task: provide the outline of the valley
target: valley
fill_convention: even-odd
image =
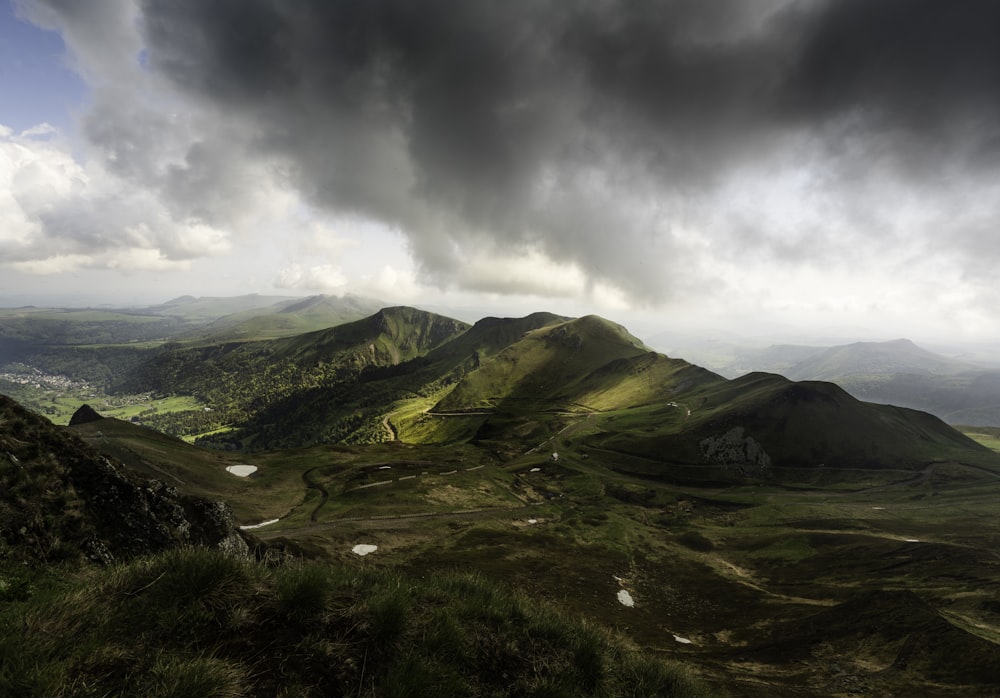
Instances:
[[[370,316],[313,331],[268,339],[210,341],[204,336],[164,342],[116,364],[117,347],[88,347],[88,374],[110,369],[99,389],[110,395],[148,395],[177,419],[172,434],[131,421],[131,414],[80,409],[67,426],[33,426],[52,443],[69,438],[139,478],[152,478],[184,497],[224,502],[248,547],[269,564],[310,564],[344,596],[367,578],[379,595],[395,587],[399,634],[416,653],[433,647],[445,610],[419,612],[417,599],[434,599],[427,608],[465,608],[459,599],[440,600],[466,574],[495,600],[506,594],[608,635],[600,647],[673,667],[672,688],[647,691],[580,644],[556,692],[541,665],[532,665],[520,650],[506,658],[525,677],[517,695],[729,695],[737,696],[990,695],[1000,683],[1000,559],[997,555],[1000,470],[997,435],[986,426],[963,434],[925,412],[858,401],[834,384],[755,372],[731,380],[685,361],[653,352],[623,328],[596,315],[570,319],[540,312],[524,318],[486,318],[471,325],[410,308],[385,308]],[[0,420],[6,477],[24,478],[19,464],[46,452],[11,426],[32,421],[13,412]],[[0,509],[4,545],[0,581],[15,579],[21,514],[17,498]],[[60,515],[31,515],[40,532]],[[477,653],[501,640],[477,634]],[[332,619],[326,600],[315,611]],[[224,611],[225,619],[258,611]],[[36,488],[55,497],[56,485]]]
[[[588,446],[588,440],[629,417],[627,410],[616,414],[553,415],[544,445],[527,440],[520,455],[505,461],[472,446],[423,446],[394,442],[369,447],[326,446],[239,456],[259,466],[247,479],[227,475],[200,492],[228,498],[245,525],[274,521],[250,532],[263,542],[351,568],[387,568],[427,580],[469,569],[628,637],[645,650],[691,667],[721,695],[897,695],[919,686],[925,695],[987,694],[1000,664],[1000,617],[993,601],[1000,582],[1000,567],[994,551],[1000,532],[995,516],[1000,469],[941,461],[912,472],[901,470],[864,478],[827,476],[821,483],[781,485],[758,481],[720,483],[716,472],[699,482],[689,473],[652,475],[612,450]],[[122,423],[115,441],[179,478],[200,451],[178,442],[175,455],[164,460],[162,448],[145,445],[149,431]],[[110,420],[73,427],[90,441]],[[351,551],[359,543],[377,547],[363,558]],[[635,605],[625,607],[617,597],[624,590]],[[235,454],[214,464],[217,474]],[[819,620],[833,612],[836,624]]]

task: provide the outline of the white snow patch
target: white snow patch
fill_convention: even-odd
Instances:
[[[280,519],[271,519],[263,522],[251,525],[243,525],[239,527],[242,530],[258,529],[278,522]]]
[[[379,469],[382,470],[391,469],[391,466],[386,465],[384,466],[380,466]]]
[[[879,506],[875,506],[871,508],[874,510],[885,510],[885,507]]]
[[[537,519],[531,518],[527,519],[527,521],[528,524],[535,524],[537,523]]]
[[[538,467],[534,467],[529,470],[529,472],[538,472],[542,469]]]
[[[377,550],[377,545],[369,544],[359,544],[352,547],[352,552],[360,556],[364,556]]]
[[[918,543],[921,541],[918,539],[914,539],[910,538],[912,539],[905,539],[905,542],[912,543]]]
[[[253,465],[239,464],[241,465],[234,465],[226,467],[227,472],[239,477],[246,477],[252,474],[258,470],[258,467]]]
[[[629,607],[634,607],[634,601],[631,595],[628,591],[623,589],[618,591],[617,596],[617,600],[623,605]]]
[[[674,633],[673,637],[676,642],[684,644],[692,644],[692,641],[690,639],[679,636],[675,634]]]

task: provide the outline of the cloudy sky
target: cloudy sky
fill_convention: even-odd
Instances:
[[[371,0],[0,0],[0,207],[0,301],[58,295],[125,303],[156,302],[178,295],[359,293],[397,302],[489,308],[496,315],[538,310],[597,314],[646,326],[780,327],[855,333],[860,340],[893,336],[1000,339],[1000,86],[1000,4],[991,0]]]

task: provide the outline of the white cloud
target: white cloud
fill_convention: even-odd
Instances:
[[[89,266],[93,263],[93,258],[87,255],[75,254],[57,254],[52,256],[14,262],[10,264],[16,270],[36,275],[46,276],[65,273]]]
[[[43,123],[36,125],[22,131],[20,135],[23,138],[31,138],[51,135],[59,133],[59,130],[54,126],[44,121]],[[3,136],[2,132],[0,132],[0,136]]]
[[[159,250],[147,248],[133,248],[110,254],[103,265],[108,268],[128,272],[151,271],[181,271],[189,269],[191,265],[190,260],[172,260],[164,256]]]
[[[343,289],[349,281],[340,269],[330,264],[324,264],[307,267],[299,264],[293,264],[280,270],[274,282],[274,287],[282,289],[290,289],[313,292],[332,292]]]
[[[73,156],[70,144],[61,139],[41,140],[13,135],[8,128],[0,139],[0,259],[25,272],[45,274],[86,266],[123,270],[134,262],[138,269],[171,267],[167,262],[221,254],[230,249],[229,234],[195,219],[177,220],[153,192],[135,187],[105,169],[99,162],[79,163]]]
[[[356,285],[358,292],[364,295],[396,302],[415,304],[417,299],[428,295],[428,289],[420,284],[415,273],[412,269],[401,269],[391,265],[385,265],[374,274],[364,275],[357,280]]]
[[[572,263],[560,263],[535,250],[528,250],[517,256],[506,251],[494,250],[490,252],[476,252],[466,256],[456,274],[457,283],[464,289],[491,293],[530,294],[542,296],[582,296],[586,290],[587,278],[578,266]]]

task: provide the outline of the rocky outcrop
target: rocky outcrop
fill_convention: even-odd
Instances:
[[[156,480],[145,480],[114,461],[96,452],[80,439],[27,410],[8,398],[0,396],[0,465],[0,546],[29,562],[43,562],[81,555],[100,563],[108,564],[179,545],[199,545],[220,548],[239,555],[249,555],[249,548],[228,505],[179,494],[176,489]]]
[[[233,515],[227,504],[179,494],[176,489],[157,480],[143,480],[103,456],[97,456],[96,460],[77,461],[69,474],[70,482],[88,505],[97,526],[97,536],[115,558],[135,556],[183,544],[201,545],[220,548],[241,555],[249,555],[249,547],[239,532]]]
[[[75,411],[68,424],[71,426],[102,420],[103,418],[100,414],[89,405],[84,404]]]
[[[703,457],[709,462],[739,468],[742,472],[756,476],[762,476],[771,465],[771,459],[760,443],[752,437],[745,435],[744,427],[738,426],[733,428],[721,435],[711,436],[701,440],[699,444]]]

